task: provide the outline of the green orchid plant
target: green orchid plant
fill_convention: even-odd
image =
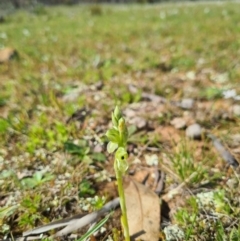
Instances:
[[[123,177],[126,172],[128,168],[128,161],[127,163],[128,154],[126,149],[128,137],[128,132],[126,124],[121,112],[118,106],[116,106],[114,111],[112,114],[112,121],[113,127],[109,129],[106,133],[107,138],[108,136],[109,142],[107,146],[107,151],[112,154],[115,150],[115,156],[114,167],[116,175],[117,182],[120,201],[120,205],[122,213],[121,220],[122,225],[124,232],[125,241],[130,241],[129,229],[128,225],[126,205],[125,202],[125,198],[123,186]]]

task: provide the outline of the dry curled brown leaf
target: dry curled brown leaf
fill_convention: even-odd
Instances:
[[[149,241],[147,240],[155,241],[159,240],[160,215],[160,200],[158,196],[151,190],[145,186],[129,178],[125,180],[126,189],[125,190],[126,202],[127,212],[129,227],[130,234],[133,240],[140,240],[138,239]]]

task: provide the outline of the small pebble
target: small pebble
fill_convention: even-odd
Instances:
[[[9,47],[5,47],[7,48],[0,49],[0,63],[2,63],[10,61],[12,58],[17,56],[17,52],[16,50]]]
[[[186,123],[185,119],[184,119],[180,117],[177,117],[173,119],[170,123],[172,125],[177,129],[182,129],[186,127]]]
[[[236,179],[232,178],[230,179],[226,182],[226,183],[229,188],[233,190],[237,188],[238,186],[238,181]]]
[[[237,116],[240,116],[240,105],[233,105],[232,110],[233,114]]]
[[[194,104],[194,100],[192,99],[188,98],[186,99],[182,99],[180,103],[180,107],[184,109],[192,109]]]
[[[233,146],[237,146],[240,145],[240,134],[236,133],[238,134],[235,134],[231,135],[232,143]]]
[[[235,158],[224,146],[219,139],[214,136],[215,135],[209,134],[208,133],[208,137],[212,139],[213,143],[214,146],[222,158],[229,164],[234,167],[238,167],[239,165],[238,161]]]
[[[155,154],[151,155],[145,155],[145,158],[147,165],[152,166],[157,166],[159,162],[158,156]]]
[[[193,139],[201,139],[202,129],[200,125],[198,124],[193,124],[189,126],[188,126],[186,130],[186,136]]]
[[[166,227],[165,227],[163,231],[166,237],[166,241],[185,240],[183,239],[185,239],[185,235],[182,229],[175,224],[176,225],[170,225]]]
[[[127,123],[137,126],[137,128],[141,129],[147,126],[147,121],[143,118],[139,116],[136,116],[134,117],[127,121],[129,122]]]

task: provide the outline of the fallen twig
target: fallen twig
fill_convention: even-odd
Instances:
[[[26,240],[34,240],[42,238],[42,233],[46,232],[53,229],[64,227],[64,228],[59,231],[54,235],[51,237],[58,237],[66,235],[87,225],[96,221],[97,219],[105,214],[110,211],[116,209],[119,205],[119,198],[115,198],[115,199],[105,204],[101,210],[82,216],[81,214],[76,215],[72,217],[56,221],[48,224],[29,231],[24,232],[23,234],[23,238],[18,239],[19,241]],[[31,235],[38,235],[40,236],[32,237],[26,237]]]
[[[232,166],[234,167],[238,167],[239,165],[239,164],[235,158],[223,145],[218,138],[211,134],[208,134],[208,136],[212,141],[214,146],[222,158],[228,163]]]
[[[170,201],[172,199],[177,195],[180,194],[181,191],[183,187],[189,183],[189,182],[199,173],[195,172],[193,173],[183,182],[175,188],[170,191],[166,194],[162,196],[162,199],[166,202]]]

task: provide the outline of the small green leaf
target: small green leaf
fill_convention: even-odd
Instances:
[[[118,148],[118,144],[114,142],[112,142],[110,141],[107,146],[107,149],[108,153],[112,153]]]
[[[20,182],[23,187],[24,188],[28,189],[35,188],[35,187],[40,185],[44,183],[45,182],[52,180],[55,176],[47,173],[46,172],[43,176],[43,172],[39,171],[35,173],[34,174],[32,177],[22,179]]]
[[[113,128],[109,129],[106,133],[107,138],[108,136],[109,141],[117,143],[119,143],[120,139],[119,138],[119,131]]]
[[[128,128],[128,136],[132,136],[136,131],[137,129],[136,125],[130,125]]]
[[[118,127],[119,131],[121,134],[121,140],[123,145],[125,146],[127,142],[128,136],[128,130],[126,126],[125,119],[123,118],[121,118],[118,123]]]
[[[118,125],[118,121],[116,117],[115,118],[114,113],[112,113],[112,122],[114,127],[117,127]]]
[[[106,160],[106,156],[102,153],[94,152],[96,153],[94,153],[91,155],[92,159],[96,161],[103,162]]]
[[[87,148],[84,148],[81,146],[75,144],[71,142],[65,142],[64,144],[64,148],[68,153],[72,154],[81,155],[79,156],[84,156],[85,154],[85,149]]]
[[[37,171],[39,172],[34,173],[33,178],[38,182],[40,182],[42,180],[43,174],[41,171]]]
[[[45,173],[43,180],[42,178],[42,182],[46,182],[51,180],[55,178],[55,176],[48,173],[46,175]]]
[[[114,111],[114,115],[117,120],[118,121],[122,116],[122,114],[118,106],[116,106]]]
[[[16,175],[13,170],[9,169],[11,170],[3,170],[0,174],[0,179],[5,179],[13,176]]]
[[[23,180],[22,178],[21,183],[23,187],[28,189],[28,188],[30,189],[35,187],[39,184],[37,180],[33,178],[26,178],[24,179]]]
[[[15,211],[18,207],[20,205],[15,205],[13,206],[0,208],[0,219],[1,219],[11,216]]]

